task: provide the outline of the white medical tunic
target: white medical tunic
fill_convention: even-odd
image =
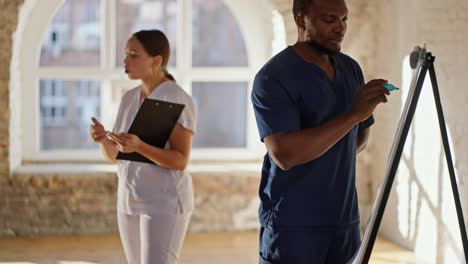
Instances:
[[[153,164],[123,160],[118,160],[118,182],[117,207],[119,211],[128,214],[140,214],[165,213],[185,214],[193,211],[194,205],[192,182],[191,176],[185,171],[180,171],[166,168]],[[194,132],[196,131],[196,119],[194,105],[191,96],[186,93],[182,88],[172,81],[166,81],[159,85],[147,98],[161,100],[185,105],[178,122],[183,127]],[[114,133],[123,133],[128,132],[130,126],[140,106],[141,85],[125,93],[120,104],[114,128]],[[165,144],[165,149],[169,149],[170,145],[169,141]]]

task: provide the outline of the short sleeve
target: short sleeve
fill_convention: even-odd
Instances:
[[[126,101],[127,100],[126,96],[127,98],[128,91],[121,99],[118,110],[115,120],[114,125],[112,131],[114,133],[119,133],[123,131],[120,131],[122,125],[123,117],[124,106],[128,104]]]
[[[196,114],[194,104],[191,96],[187,95],[185,95],[183,99],[180,103],[184,104],[185,106],[178,120],[178,123],[185,128],[192,131],[194,133],[196,133]]]
[[[118,133],[117,128],[120,127],[121,121],[121,103],[120,103],[118,111],[116,117],[112,131],[114,133]]]
[[[177,122],[184,128],[196,133],[196,109],[192,97],[179,86],[176,82],[172,81],[168,81],[160,85],[158,92],[151,95],[151,98],[175,103],[184,105],[184,108]]]
[[[300,129],[300,116],[298,108],[289,94],[279,81],[272,78],[266,75],[261,74],[257,74],[254,81],[251,98],[259,132],[261,141],[263,141],[265,137],[278,132],[285,132],[296,131]]]
[[[364,76],[360,67],[358,63],[356,62],[355,66],[356,72],[356,77],[358,80],[359,88],[360,88],[365,85],[365,81]],[[364,129],[369,127],[373,125],[375,122],[373,115],[370,116],[370,117],[363,121],[359,123],[359,129]]]
[[[373,115],[370,116],[370,117],[363,121],[359,123],[359,129],[362,129],[367,128],[373,125],[375,121]]]

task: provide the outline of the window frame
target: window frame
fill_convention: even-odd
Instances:
[[[169,71],[175,75],[180,86],[191,94],[192,82],[247,82],[247,115],[246,148],[197,148],[192,150],[192,160],[259,160],[265,152],[264,147],[259,140],[254,116],[250,101],[250,96],[253,79],[257,71],[271,57],[271,43],[273,39],[273,28],[271,18],[274,7],[266,0],[253,1],[245,0],[221,0],[230,10],[236,20],[243,35],[247,52],[248,67],[192,67],[191,55],[192,51],[192,14],[191,7],[192,1],[178,0],[178,7],[179,12],[177,28],[177,40],[178,50],[176,67],[169,68]],[[22,142],[23,160],[35,162],[46,161],[100,161],[104,160],[99,150],[40,150],[40,124],[39,79],[57,79],[69,81],[80,80],[96,80],[101,82],[101,120],[108,127],[112,125],[111,114],[105,114],[107,105],[112,110],[112,85],[117,83],[135,82],[127,79],[122,67],[116,67],[116,35],[115,20],[116,0],[101,0],[101,34],[100,65],[96,67],[48,67],[39,65],[42,44],[33,46],[29,45],[20,55],[19,68],[21,72],[20,83],[23,100],[21,107]],[[53,18],[65,0],[50,0],[49,5],[41,5],[38,0],[31,10],[21,35],[23,47],[30,43],[37,43],[37,39],[43,40]]]

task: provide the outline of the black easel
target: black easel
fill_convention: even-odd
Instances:
[[[386,176],[383,185],[380,189],[369,219],[361,246],[355,258],[351,262],[354,264],[367,264],[369,260],[383,215],[403,150],[408,133],[422,88],[427,71],[429,71],[438,116],[439,124],[448,168],[450,176],[451,183],[463,246],[466,264],[468,261],[468,246],[467,235],[464,220],[456,179],[448,138],[440,97],[434,66],[435,57],[424,48],[416,47],[410,58],[410,64],[413,69],[420,69],[416,78],[413,77],[413,83],[409,93],[403,114],[401,118],[396,138],[390,154],[390,158],[386,172]]]

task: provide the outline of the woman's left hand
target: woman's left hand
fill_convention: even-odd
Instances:
[[[143,142],[139,139],[139,137],[133,134],[125,133],[116,134],[111,132],[107,132],[106,135],[107,138],[115,142],[117,145],[118,150],[123,153],[127,153],[138,152],[139,147],[140,147]]]

